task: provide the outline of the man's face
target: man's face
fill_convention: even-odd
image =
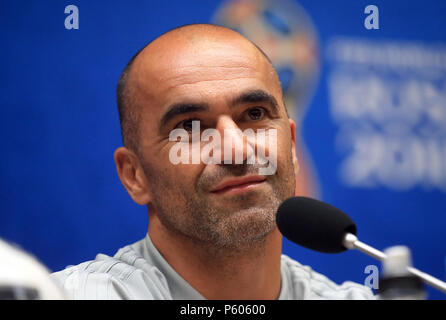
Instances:
[[[217,247],[234,248],[238,246],[252,244],[263,239],[275,226],[275,214],[280,202],[294,195],[295,173],[293,164],[294,148],[290,126],[282,100],[280,86],[270,65],[257,49],[245,40],[233,41],[200,41],[196,43],[178,43],[169,47],[162,43],[153,45],[150,59],[145,59],[144,54],[134,63],[135,95],[141,113],[139,151],[139,160],[146,176],[150,195],[150,206],[166,229]],[[243,131],[249,128],[255,131],[262,129],[277,129],[277,169],[273,175],[259,176],[259,166],[250,164],[204,164],[173,164],[169,158],[170,150],[178,142],[169,140],[169,134],[175,129],[190,129],[192,120],[199,121],[201,131],[211,128],[218,130],[223,138],[224,130],[239,129]],[[250,177],[246,183],[235,179]],[[228,181],[229,187],[221,188]],[[207,142],[199,142],[202,148]]]

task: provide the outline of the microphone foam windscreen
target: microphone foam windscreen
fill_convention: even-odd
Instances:
[[[280,232],[289,240],[304,247],[321,252],[328,253],[337,253],[347,250],[343,245],[343,240],[346,233],[356,234],[356,226],[352,220],[344,213],[340,210],[328,204],[318,200],[304,197],[294,197],[286,200],[281,204],[277,212],[276,221]]]

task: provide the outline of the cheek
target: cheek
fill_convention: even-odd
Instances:
[[[284,129],[279,132],[278,130],[277,145],[277,162],[279,167],[284,167],[291,166],[293,165],[292,152],[292,141],[288,131],[284,133]]]
[[[167,192],[176,193],[180,190],[180,193],[188,193],[194,191],[195,189],[197,177],[198,177],[201,170],[201,166],[192,164],[181,164],[173,165],[167,160],[163,167],[159,172],[159,177],[158,181],[163,185]],[[154,187],[157,188],[156,184]]]

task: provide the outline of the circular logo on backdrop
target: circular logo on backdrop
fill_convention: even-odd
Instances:
[[[213,18],[213,23],[233,29],[252,41],[264,51],[270,58],[278,74],[283,90],[283,98],[290,117],[296,120],[298,131],[300,131],[305,112],[313,95],[319,75],[319,60],[317,35],[311,19],[302,7],[292,0],[231,0],[223,2]],[[296,147],[296,152],[299,163],[300,170],[296,179],[296,195],[318,197],[319,193],[315,171],[311,159],[302,139],[301,137]]]
[[[315,29],[311,20],[303,8],[293,1],[261,0],[233,0],[224,2],[222,6],[218,9],[213,19],[214,23],[228,27],[242,34],[259,46],[271,59],[280,79],[283,88],[284,100],[291,118],[301,121],[305,110],[312,96],[319,74],[318,44]]]

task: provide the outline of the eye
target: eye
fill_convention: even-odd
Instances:
[[[251,120],[255,121],[260,120],[264,117],[265,110],[263,108],[259,107],[255,107],[250,109],[247,111],[247,114],[250,119]]]
[[[175,128],[178,128],[183,129],[190,133],[192,132],[192,122],[195,121],[200,121],[200,120],[193,118],[189,119],[187,119],[182,121],[177,124]]]

